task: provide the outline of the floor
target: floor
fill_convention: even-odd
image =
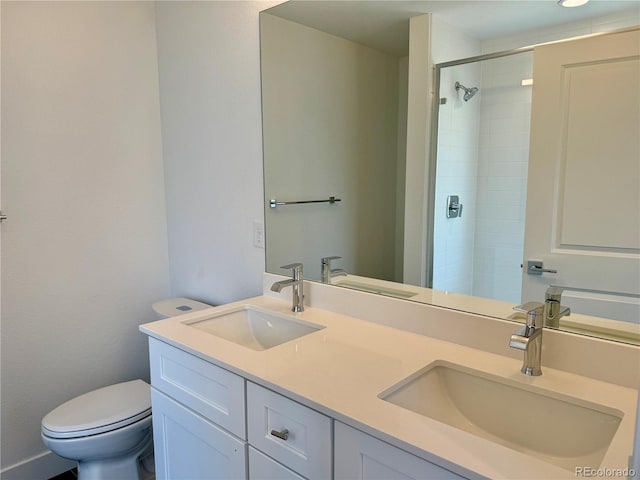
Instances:
[[[48,480],[77,480],[77,468],[68,471],[51,478]],[[153,466],[150,471],[145,468],[142,479],[145,480],[155,480],[155,475]]]
[[[155,480],[155,471],[154,458],[152,454],[151,454],[143,458],[141,465],[142,467],[141,476],[141,480]],[[77,467],[49,479],[48,480],[78,480]]]
[[[48,480],[77,480],[77,469],[75,468],[73,469],[68,471],[54,477]]]

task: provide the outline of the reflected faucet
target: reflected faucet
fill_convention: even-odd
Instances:
[[[280,293],[283,287],[292,286],[292,306],[291,310],[294,312],[300,312],[304,311],[304,307],[303,302],[304,298],[303,285],[303,267],[302,263],[294,263],[288,265],[282,266],[283,269],[292,269],[292,278],[290,279],[276,282],[271,286],[271,290]]]
[[[544,316],[544,326],[555,328],[559,328],[559,319],[564,316],[569,316],[571,312],[569,308],[561,305],[561,296],[564,290],[562,287],[550,286],[546,291],[545,295]]]
[[[321,279],[323,283],[330,284],[333,277],[338,276],[345,276],[348,274],[342,269],[331,269],[331,261],[342,258],[343,257],[337,256],[331,256],[327,257],[321,257]]]
[[[527,313],[527,320],[525,326],[520,328],[515,334],[511,335],[509,343],[509,347],[524,351],[523,365],[521,369],[522,373],[529,376],[537,376],[542,375],[541,366],[542,334],[544,329],[537,317],[543,317],[545,308],[545,304],[537,302],[529,302],[512,308],[516,311]]]

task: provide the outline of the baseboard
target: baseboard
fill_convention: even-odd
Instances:
[[[75,467],[76,462],[60,457],[48,451],[31,458],[5,468],[0,471],[0,478],[3,480],[46,480],[58,475]]]

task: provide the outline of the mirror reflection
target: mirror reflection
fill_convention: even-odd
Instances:
[[[440,74],[435,187],[433,263],[432,288],[515,303],[521,302],[522,270],[520,266],[523,258],[532,89],[530,83],[533,76],[533,52],[529,51],[511,55],[442,68]],[[461,81],[471,87],[458,87]]]
[[[512,52],[516,47],[639,24],[638,2],[599,2],[591,12],[565,18],[564,25],[549,27],[549,2],[520,2],[520,11],[494,10],[496,2],[290,2],[261,13],[261,40],[265,179],[266,263],[268,272],[287,274],[280,267],[293,261],[303,261],[305,279],[519,321],[523,318],[511,309],[521,302],[553,300],[573,311],[552,326],[623,341],[640,342],[640,311],[637,279],[622,289],[594,288],[593,282],[562,283],[550,273],[528,275],[525,246],[530,159],[530,137],[534,51]],[[623,276],[639,278],[637,245],[609,250],[608,254],[626,257]],[[426,70],[415,76],[415,57],[430,55],[436,79]],[[494,21],[482,31],[469,20],[482,14]],[[559,295],[545,294],[559,282],[564,287]],[[630,198],[638,198],[638,185],[630,185]],[[427,22],[414,21],[428,11]],[[422,105],[421,99],[430,97],[431,105]],[[417,42],[421,34],[431,41]],[[632,95],[628,104],[639,106]],[[423,164],[415,170],[416,156]]]

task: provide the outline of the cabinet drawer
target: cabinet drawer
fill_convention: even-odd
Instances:
[[[152,385],[156,388],[239,437],[246,440],[244,382],[243,378],[192,355],[155,339],[149,338],[151,379]]]
[[[252,480],[303,480],[305,479],[252,447],[249,447],[249,478]]]
[[[306,478],[324,480],[332,477],[332,444],[331,419],[315,411],[289,399],[250,382],[247,382],[247,400],[248,436],[250,444]],[[272,433],[286,431],[286,439],[280,438]]]

